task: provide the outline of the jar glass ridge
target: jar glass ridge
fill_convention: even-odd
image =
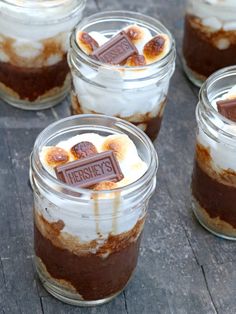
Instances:
[[[35,236],[36,268],[45,288],[52,294],[61,300],[71,304],[86,306],[100,304],[109,301],[122,291],[129,281],[136,266],[140,241],[147,210],[148,201],[155,188],[156,182],[155,175],[158,165],[156,153],[149,139],[138,129],[126,122],[115,118],[96,115],[82,115],[67,118],[53,124],[43,131],[36,140],[31,159],[31,179],[34,195]],[[38,157],[40,150],[43,146],[55,145],[60,140],[67,139],[74,135],[88,132],[95,132],[105,136],[111,134],[127,134],[135,143],[142,159],[147,163],[149,167],[146,173],[139,180],[125,187],[108,191],[94,191],[75,188],[60,182],[49,174],[43,167]],[[60,248],[67,252],[63,260],[61,256],[55,261],[51,256],[59,256],[58,250],[54,248]],[[47,257],[42,252],[42,246],[47,247]],[[76,263],[69,272],[67,267],[71,266],[72,261]],[[121,262],[126,255],[126,263]],[[111,265],[116,265],[116,273]],[[102,273],[102,277],[98,273]]]
[[[83,20],[74,30],[71,36],[70,45],[71,46],[68,57],[69,64],[72,72],[73,83],[72,98],[72,112],[76,114],[87,113],[93,113],[104,114],[121,118],[130,122],[139,127],[149,135],[152,140],[155,139],[159,131],[166,101],[170,79],[174,71],[175,65],[175,43],[173,38],[169,31],[156,19],[137,13],[125,11],[110,11],[93,15]],[[147,29],[154,35],[162,33],[167,34],[170,39],[170,50],[161,60],[145,66],[130,67],[126,66],[104,64],[94,59],[87,55],[80,49],[76,39],[76,35],[78,30],[86,32],[96,31],[109,38],[122,29],[132,25],[137,25]]]
[[[199,102],[196,111],[196,115],[198,126],[195,160],[192,181],[193,205],[193,210],[200,223],[207,229],[218,236],[229,239],[236,240],[236,201],[235,197],[236,185],[236,165],[235,161],[236,147],[236,123],[222,116],[217,110],[214,102],[229,92],[230,89],[236,85],[236,67],[232,66],[221,70],[209,77],[202,87],[199,96]]]
[[[31,110],[36,110],[45,109],[57,104],[65,97],[69,90],[70,86],[70,75],[66,57],[68,49],[69,34],[82,17],[82,13],[86,2],[85,0],[37,1],[27,1],[21,2],[7,0],[9,1],[0,1],[0,95],[3,100],[12,105],[22,109]]]

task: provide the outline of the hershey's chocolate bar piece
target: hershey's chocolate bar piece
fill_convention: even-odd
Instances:
[[[232,121],[236,122],[236,98],[232,99],[230,99],[219,101],[217,103],[217,107],[220,114],[221,114]]]
[[[120,181],[124,177],[122,173],[118,162],[115,156],[113,151],[106,151],[101,153],[92,155],[85,158],[81,159],[59,166],[55,167],[55,171],[58,179],[70,185],[74,185],[78,187],[84,188],[89,187],[103,181],[111,181],[115,182]]]
[[[127,58],[133,55],[138,53],[137,49],[131,41],[124,31],[122,31],[100,47],[95,50],[92,54],[93,57],[98,60],[104,63],[112,64],[116,65],[117,64],[122,64],[125,60],[126,62]]]

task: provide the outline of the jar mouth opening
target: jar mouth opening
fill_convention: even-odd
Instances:
[[[31,164],[33,171],[37,172],[37,177],[46,182],[48,187],[54,192],[62,194],[71,197],[75,197],[83,195],[91,196],[107,195],[107,199],[104,197],[104,201],[109,200],[109,195],[115,195],[118,193],[122,195],[128,195],[136,192],[140,188],[153,179],[153,173],[156,173],[159,163],[157,154],[150,139],[149,139],[147,135],[136,127],[125,121],[118,118],[110,117],[104,115],[84,114],[85,115],[72,116],[53,123],[43,130],[37,137],[31,157]],[[133,135],[138,137],[150,152],[150,158],[147,171],[136,181],[123,187],[110,190],[95,191],[93,190],[71,186],[59,180],[50,174],[44,167],[39,157],[39,153],[42,148],[50,138],[45,136],[58,126],[63,123],[69,123],[76,119],[80,119],[82,118],[90,120],[99,119],[103,119],[110,120],[109,123],[116,123],[116,126],[132,132]],[[59,135],[60,131],[69,132],[72,130],[80,130],[80,125],[72,125],[72,128],[68,127],[59,131],[53,136]],[[105,130],[105,126],[99,125]],[[113,134],[121,134],[121,131]],[[92,128],[88,123],[87,127]]]
[[[55,24],[63,21],[63,22],[68,20],[73,16],[84,9],[87,0],[37,0],[33,1],[29,0],[22,1],[10,0],[2,0],[2,3],[5,8],[10,10],[6,14],[5,12],[1,12],[2,15],[6,15],[8,18],[18,22],[22,24],[29,24],[29,21],[25,19],[25,15],[20,16],[22,12],[23,14],[27,9],[27,13],[32,15],[35,19],[30,22],[31,25],[46,25]],[[47,10],[47,12],[53,11],[63,5],[68,5],[70,10],[66,10],[58,16],[56,15],[48,20],[44,18],[37,19],[39,15],[36,10]],[[18,10],[16,15],[12,13],[16,13],[16,9]],[[10,11],[12,8],[12,12]]]
[[[206,111],[211,113],[216,120],[221,121],[224,126],[231,126],[236,128],[236,122],[231,120],[220,114],[216,108],[213,104],[213,101],[222,96],[231,89],[230,88],[236,85],[236,66],[231,66],[222,69],[216,72],[209,77],[203,84],[199,92],[199,97],[200,101],[203,105]],[[215,86],[218,83],[229,78],[231,85],[220,88],[213,98],[210,97],[211,91]],[[219,129],[222,134],[235,140],[236,140],[236,134],[233,134],[219,127],[216,122],[215,127]],[[234,76],[234,80],[230,79]]]
[[[95,68],[108,68],[112,70],[129,71],[138,71],[155,68],[161,69],[167,65],[170,61],[175,59],[175,42],[173,37],[169,30],[158,20],[149,16],[143,14],[130,11],[117,10],[113,11],[106,11],[101,13],[97,13],[90,16],[82,20],[74,29],[71,35],[71,47],[75,50],[76,54],[82,61],[91,66]],[[95,25],[102,22],[121,22],[128,23],[126,26],[130,23],[139,25],[146,28],[150,29],[157,34],[163,33],[169,36],[170,42],[170,48],[167,54],[161,59],[150,64],[141,66],[132,66],[118,65],[106,64],[92,58],[80,49],[76,39],[76,35],[78,30],[85,31],[90,26]]]

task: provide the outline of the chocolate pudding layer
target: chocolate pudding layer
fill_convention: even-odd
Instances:
[[[131,116],[126,117],[122,117],[118,115],[116,117],[127,121],[130,122],[138,127],[144,131],[150,138],[153,142],[156,139],[159,133],[161,126],[164,111],[167,100],[166,96],[165,98],[159,107],[159,111],[155,116],[153,113],[149,112],[145,114],[135,114]],[[73,92],[71,94],[71,103],[72,105],[71,110],[72,114],[85,114],[89,113],[96,114],[100,114],[99,112],[84,110],[79,102],[77,97],[75,96]]]
[[[213,165],[214,160],[212,160],[208,149],[201,145],[197,144],[196,156],[192,178],[192,192],[193,196],[197,202],[197,216],[200,216],[203,221],[209,229],[212,229],[216,232],[231,236],[236,236],[236,173],[231,170],[216,170]]]
[[[65,85],[69,71],[67,62],[66,55],[64,55],[63,59],[57,63],[53,65],[49,66],[37,67],[33,68],[29,67],[19,67],[7,62],[0,62],[0,88],[4,93],[6,90],[14,96],[22,100],[27,100],[32,102],[45,97],[46,96],[56,94],[67,87]]]
[[[103,244],[99,246],[96,240],[92,241],[83,245],[74,237],[64,234],[61,231],[64,225],[62,221],[51,224],[39,215],[37,213],[34,230],[35,232],[35,252],[40,261],[43,266],[40,271],[47,279],[48,275],[53,282],[57,281],[60,286],[63,285],[67,290],[80,295],[82,300],[98,300],[110,297],[120,292],[128,282],[136,266],[137,262],[139,248],[144,220],[139,221],[132,230],[115,236],[111,234],[109,236]]]
[[[185,25],[183,45],[183,55],[187,65],[191,70],[201,77],[206,78],[216,71],[222,68],[227,66],[234,65],[236,61],[236,31],[226,31],[222,29],[215,31],[209,29],[209,27],[203,25],[200,19],[192,15],[186,15],[185,20]]]

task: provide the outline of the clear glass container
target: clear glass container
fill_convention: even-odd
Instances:
[[[160,128],[167,97],[170,79],[175,69],[175,43],[171,34],[158,20],[152,18],[138,13],[123,11],[112,11],[110,12],[98,13],[87,18],[78,24],[71,37],[71,46],[68,58],[70,67],[72,72],[73,88],[71,97],[72,103],[72,110],[73,114],[91,113],[104,114],[121,118],[134,124],[147,133],[152,140],[156,138]],[[96,31],[109,38],[122,29],[134,24],[140,26],[149,30],[152,36],[162,33],[169,35],[170,41],[170,50],[161,60],[145,66],[130,67],[104,64],[95,60],[83,52],[79,47],[76,40],[77,29],[88,33]]]
[[[78,115],[58,121],[45,129],[36,140],[31,158],[30,178],[34,193],[35,245],[35,262],[37,271],[44,286],[55,297],[67,303],[76,305],[87,306],[101,304],[109,301],[122,291],[128,283],[136,267],[142,232],[147,212],[148,203],[156,185],[156,173],[158,165],[157,154],[149,138],[140,130],[131,124],[116,118],[97,115]],[[135,182],[124,187],[107,191],[98,191],[77,188],[67,185],[53,177],[43,167],[39,157],[42,147],[54,145],[75,135],[90,132],[105,136],[113,134],[127,134],[136,146],[140,156],[146,163],[148,168],[144,175]]]
[[[203,85],[200,92],[200,99],[196,111],[196,115],[198,127],[194,167],[192,179],[193,210],[197,218],[202,225],[211,232],[221,237],[236,240],[236,136],[236,123],[226,118],[219,113],[215,106],[216,101],[224,95],[234,86],[236,86],[236,66],[221,69],[210,77]]]
[[[235,57],[236,53],[236,1],[232,0],[221,1],[221,0],[214,1],[202,0],[188,0],[187,5],[187,9],[185,17],[185,21],[183,47],[183,63],[185,71],[189,78],[195,85],[200,86],[211,74],[220,69],[229,66],[234,65],[236,61]]]
[[[70,86],[70,77],[66,54],[68,49],[70,32],[81,19],[86,0],[37,0],[33,1],[1,0],[0,3],[0,97],[8,103],[19,108],[33,110],[44,109],[53,106],[62,100],[68,91]]]

